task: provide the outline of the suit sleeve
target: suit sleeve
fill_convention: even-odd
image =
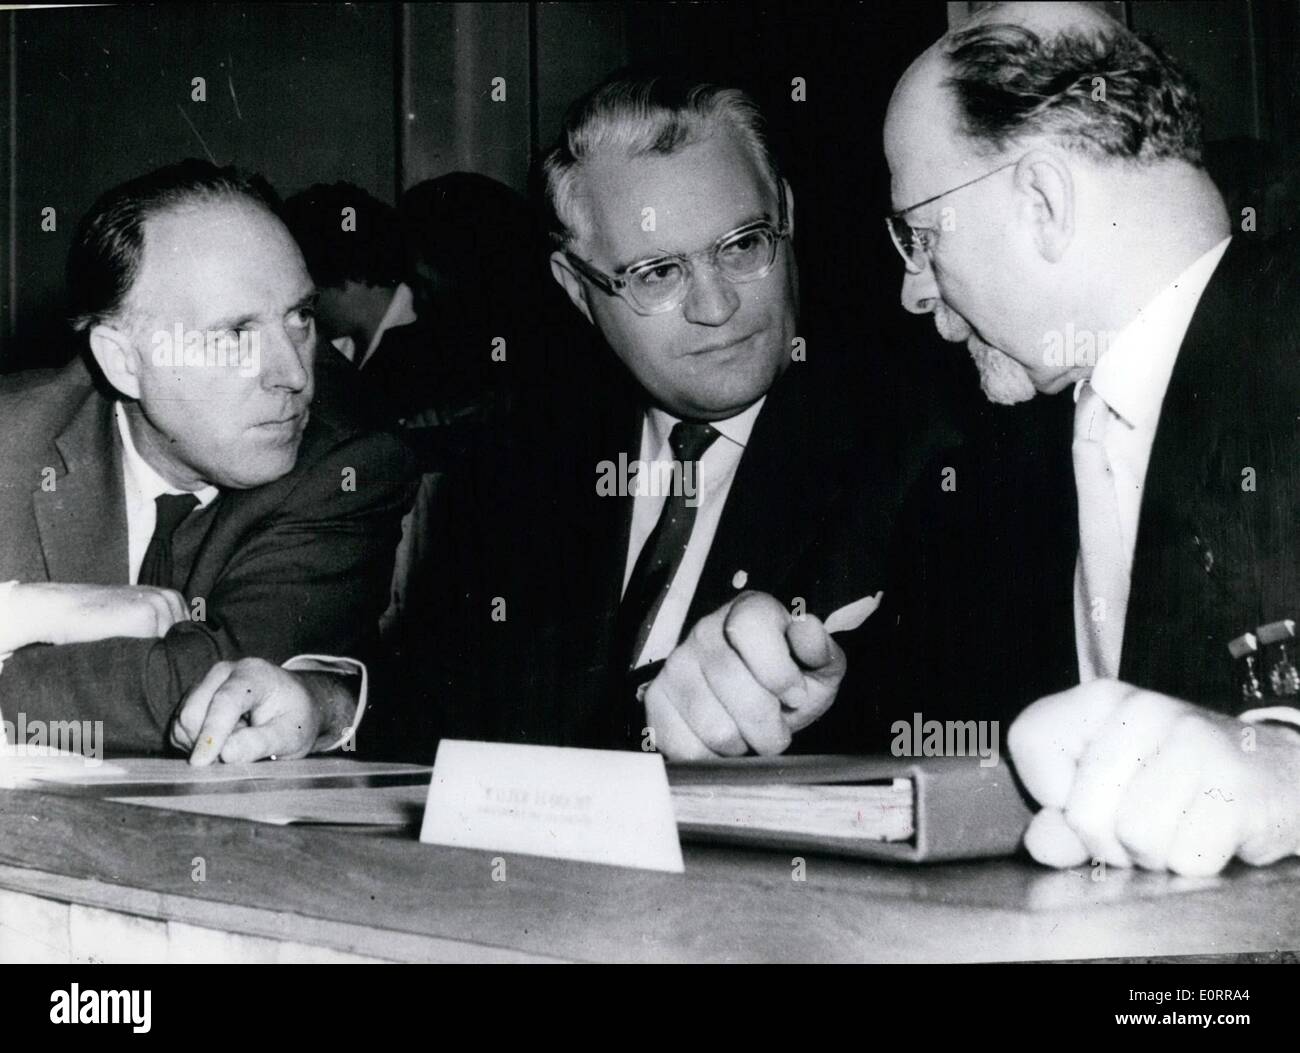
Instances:
[[[169,720],[186,692],[218,661],[257,656],[277,664],[304,653],[368,658],[376,645],[378,617],[387,603],[400,522],[413,491],[413,468],[407,452],[390,436],[376,434],[345,439],[309,466],[279,504],[240,537],[228,564],[205,599],[205,619],[176,624],[161,640],[111,639],[92,643],[25,647],[9,658],[0,677],[0,713],[11,722],[21,709],[29,721],[102,721],[102,742],[113,752],[157,752],[164,748]],[[343,486],[343,468],[355,468],[355,488]]]

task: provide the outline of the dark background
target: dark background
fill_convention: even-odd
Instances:
[[[693,4],[609,3],[185,5],[29,10],[0,13],[0,112],[8,148],[0,157],[3,250],[0,254],[0,372],[61,362],[75,350],[63,321],[63,265],[74,224],[98,194],[116,182],[185,156],[204,156],[263,172],[284,195],[316,181],[350,180],[388,201],[416,181],[457,170],[479,171],[525,191],[531,162],[553,139],[567,103],[621,64],[662,63],[696,69],[749,88],[763,104],[795,192],[806,321],[821,340],[808,351],[858,356],[866,369],[891,363],[977,405],[973,371],[962,351],[940,346],[927,319],[910,319],[897,305],[901,266],[882,228],[889,190],[878,134],[892,84],[911,59],[977,3]],[[1212,166],[1235,208],[1256,207],[1261,236],[1289,226],[1300,198],[1295,163],[1300,139],[1300,2],[1133,2],[1103,4],[1138,30],[1153,32],[1190,69],[1202,86]],[[506,78],[506,102],[490,99],[494,77]],[[40,230],[45,207],[56,209],[57,230]],[[806,80],[806,102],[791,99],[795,76]],[[206,102],[192,100],[194,77],[206,81]]]

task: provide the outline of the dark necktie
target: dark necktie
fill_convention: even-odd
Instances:
[[[193,494],[163,494],[155,498],[157,512],[154,532],[144,556],[137,581],[138,585],[147,585],[170,589],[176,587],[173,581],[173,560],[172,539],[181,522],[200,503]]]
[[[720,434],[709,424],[680,422],[672,428],[669,439],[675,460],[681,465],[681,479],[693,479],[695,492],[689,496],[682,491],[686,488],[676,486],[666,499],[656,526],[643,545],[630,577],[620,605],[616,632],[615,657],[625,672],[634,668],[688,545],[695,520],[700,488],[698,460]]]

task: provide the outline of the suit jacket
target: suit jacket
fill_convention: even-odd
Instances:
[[[1243,708],[1227,641],[1268,621],[1300,617],[1300,296],[1300,269],[1294,248],[1256,246],[1247,234],[1235,237],[1194,312],[1167,389],[1147,471],[1134,556],[1120,672],[1122,680],[1233,714]],[[880,737],[893,719],[910,719],[914,710],[940,719],[981,716],[1009,720],[1034,699],[1079,683],[1073,617],[1073,573],[1079,542],[1071,457],[1073,402],[1070,390],[1011,409],[991,409],[987,431],[954,455],[957,491],[943,493],[931,478],[903,517],[911,541],[897,551],[895,595],[905,604],[897,619],[892,686],[880,692]]]
[[[278,664],[300,652],[370,657],[379,615],[385,606],[401,516],[413,490],[410,457],[392,437],[360,432],[337,410],[327,387],[319,390],[294,469],[280,480],[253,489],[225,491],[209,508],[191,513],[174,538],[175,562],[185,598],[205,600],[205,620],[178,623],[161,639],[110,639],[91,643],[24,647],[7,660],[0,674],[0,711],[8,721],[21,709],[29,720],[102,720],[107,747],[119,752],[163,750],[168,723],[181,697],[218,661],[256,655]],[[128,545],[120,440],[109,395],[101,391],[80,359],[61,370],[17,374],[0,379],[0,579],[115,585],[128,583]],[[346,468],[355,469],[355,488],[343,486]]]
[[[451,587],[422,600],[413,586],[409,635],[398,647],[397,679],[406,695],[405,733],[397,751],[428,760],[439,735],[602,748],[639,747],[644,715],[626,671],[613,667],[612,646],[627,554],[633,498],[600,496],[595,488],[600,464],[638,458],[645,397],[605,349],[602,357],[583,360],[591,383],[585,399],[571,395],[559,405],[534,400],[532,420],[516,421],[510,442],[480,449],[472,464],[461,464],[447,483]],[[856,394],[841,372],[795,362],[771,388],[742,457],[682,631],[736,596],[742,587],[771,593],[792,606],[801,597],[807,611],[821,616],[883,588],[888,545],[901,497],[924,457],[925,444],[941,442],[941,429],[920,424],[904,437],[881,415],[889,400]]]

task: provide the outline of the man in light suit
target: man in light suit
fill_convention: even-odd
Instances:
[[[1215,873],[1233,857],[1264,864],[1300,850],[1300,714],[1289,625],[1300,613],[1300,447],[1296,413],[1300,379],[1296,253],[1264,249],[1237,232],[1202,164],[1197,102],[1183,75],[1166,57],[1087,5],[1012,5],[983,10],[916,59],[894,90],[883,137],[892,177],[891,233],[904,259],[903,306],[930,315],[943,338],[968,345],[990,399],[1016,405],[988,444],[971,446],[956,463],[957,493],[928,495],[913,523],[912,567],[897,568],[909,609],[899,616],[902,667],[919,660],[907,642],[920,640],[943,669],[948,715],[1007,717],[1031,702],[1010,729],[1009,748],[1023,784],[1042,806],[1025,837],[1036,859],[1064,867],[1092,860],[1193,874]]]
[[[367,657],[382,609],[403,507],[410,494],[411,467],[395,439],[359,431],[313,383],[315,289],[264,183],[192,160],[150,173],[104,194],[78,229],[68,265],[76,328],[86,335],[88,356],[58,370],[12,375],[0,382],[0,712],[6,724],[100,720],[109,751],[160,752],[169,740],[199,763],[299,756],[348,742],[365,706],[364,669],[350,657]]]
[[[656,749],[672,759],[779,752],[820,735],[847,671],[843,639],[830,633],[824,619],[840,610],[832,629],[855,630],[878,604],[895,505],[919,457],[866,412],[845,378],[825,361],[829,340],[812,336],[799,322],[794,195],[775,167],[754,102],[737,90],[671,80],[615,77],[575,105],[545,168],[554,225],[553,275],[598,335],[590,347],[570,346],[557,402],[535,399],[504,440],[451,482],[448,514],[456,533],[450,594],[409,619],[418,628],[404,652],[435,667],[404,678],[437,732],[567,745]],[[830,745],[849,750],[853,743],[829,732]]]

